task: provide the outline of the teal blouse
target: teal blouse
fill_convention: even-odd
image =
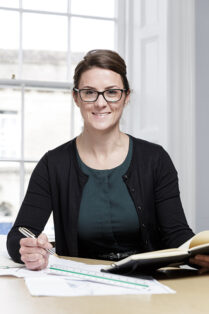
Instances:
[[[113,252],[115,253],[135,250],[139,250],[139,242],[140,237],[139,232],[139,223],[137,213],[132,199],[122,178],[122,176],[127,170],[131,162],[133,145],[131,138],[129,136],[129,150],[126,158],[122,164],[112,169],[104,170],[99,170],[93,169],[84,164],[77,153],[78,162],[82,171],[89,176],[83,191],[80,207],[78,226],[78,240],[80,251],[84,252],[83,257],[96,256],[101,254]]]

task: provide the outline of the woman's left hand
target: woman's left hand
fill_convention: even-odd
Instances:
[[[199,274],[203,274],[204,273],[209,272],[209,255],[201,255],[199,254],[195,256],[194,257],[189,259],[189,262],[192,264],[197,265],[201,267],[199,270]]]

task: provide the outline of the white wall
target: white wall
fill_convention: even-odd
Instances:
[[[148,1],[144,0],[132,0],[129,4],[127,12],[125,28],[127,32],[127,42],[126,49],[124,54],[128,65],[129,78],[133,91],[131,102],[126,111],[123,117],[123,129],[138,137],[161,144],[169,153],[178,171],[182,203],[190,226],[195,230],[195,132],[194,115],[195,111],[194,96],[194,71],[195,67],[194,56],[194,31],[195,27],[194,10],[194,0],[152,0]]]
[[[196,123],[196,231],[200,231],[204,229],[209,229],[209,0],[199,0],[195,2],[196,32],[196,43],[195,47],[196,53]]]

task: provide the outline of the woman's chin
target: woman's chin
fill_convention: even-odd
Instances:
[[[100,132],[105,132],[115,129],[117,126],[117,124],[97,123],[96,123],[89,125],[88,129],[89,128],[90,128],[95,131]]]

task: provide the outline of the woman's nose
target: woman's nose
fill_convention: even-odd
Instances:
[[[98,98],[95,103],[96,106],[103,107],[107,105],[107,102],[102,94],[101,93],[98,97]]]

